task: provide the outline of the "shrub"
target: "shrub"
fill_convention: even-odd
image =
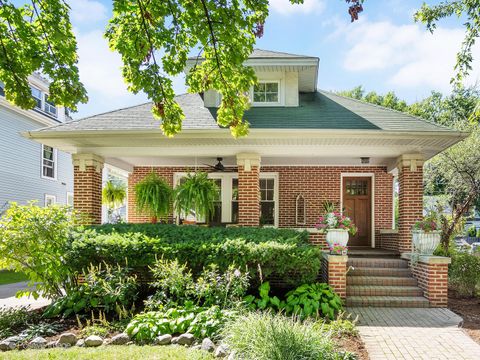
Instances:
[[[135,276],[129,275],[130,270],[119,266],[113,267],[107,265],[103,265],[96,266],[92,265],[87,272],[84,273],[84,282],[80,284],[77,288],[47,307],[44,315],[48,317],[55,316],[61,314],[68,316],[74,313],[87,313],[94,310],[100,310],[106,313],[111,313],[115,311],[118,313],[133,306],[138,294],[138,287]]]
[[[335,351],[335,345],[327,333],[321,333],[312,322],[302,322],[298,319],[286,317],[279,314],[267,313],[250,313],[240,317],[226,324],[223,331],[223,340],[229,348],[246,359],[267,360],[318,360],[349,359],[353,357],[351,353],[340,354]]]
[[[164,334],[178,334],[188,332],[193,334],[196,338],[201,339],[207,337],[215,339],[218,337],[220,330],[226,321],[233,318],[236,313],[216,306],[208,308],[198,307],[188,303],[186,307],[169,308],[163,311],[153,311],[139,314],[127,325],[126,332],[131,338],[140,343],[151,343],[158,336]]]
[[[24,289],[20,294],[32,294],[37,297],[40,292],[44,296],[53,299],[62,296],[62,289],[69,290],[73,284],[71,271],[65,260],[65,254],[70,235],[75,225],[75,215],[66,207],[57,206],[39,207],[33,203],[23,206],[12,203],[0,221],[0,268],[11,268],[18,272],[22,272],[29,278],[31,286],[36,285],[35,290]]]
[[[76,233],[68,253],[68,260],[75,271],[85,268],[91,263],[127,264],[134,269],[153,265],[157,258],[168,260],[177,260],[181,264],[186,264],[191,269],[193,277],[198,277],[202,270],[212,264],[218,265],[220,273],[224,271],[232,264],[241,269],[248,268],[253,281],[259,278],[257,270],[260,264],[265,280],[274,275],[284,278],[286,283],[290,285],[315,281],[320,267],[320,249],[308,243],[308,233],[282,229],[238,228],[210,228],[194,226],[161,225],[145,224],[139,225],[127,224],[101,226]]]
[[[470,237],[475,237],[476,235],[476,229],[474,225],[471,225],[467,230],[467,236]]]
[[[30,324],[38,320],[38,316],[35,312],[29,311],[28,307],[21,307],[15,308],[0,308],[0,339],[2,339],[12,335],[28,326]]]
[[[203,270],[198,279],[193,280],[191,273],[185,265],[180,265],[177,260],[172,261],[159,259],[152,268],[154,279],[153,285],[156,289],[155,293],[146,303],[148,309],[152,310],[167,305],[172,306],[183,305],[188,302],[192,302],[206,307],[217,305],[224,307],[232,307],[238,305],[242,300],[246,293],[249,283],[247,273],[243,273],[231,266],[222,275],[216,266],[212,265],[208,268]]]
[[[342,303],[341,299],[327,283],[316,283],[314,284],[304,284],[286,294],[286,299],[284,308],[287,315],[293,314],[298,316],[302,319],[313,316],[316,317],[320,316],[327,317],[331,320],[335,319],[335,315],[342,309]]]
[[[474,296],[480,288],[480,257],[475,255],[463,252],[456,252],[452,254],[452,262],[449,268],[449,277],[450,283],[461,295]]]
[[[288,315],[292,315],[299,316],[300,320],[309,317],[326,317],[332,320],[335,319],[335,315],[342,309],[342,301],[338,294],[335,293],[332,288],[325,283],[304,284],[287,293],[285,299],[280,299],[276,296],[270,297],[269,293],[270,289],[269,283],[265,282],[259,288],[259,294],[260,298],[256,298],[252,295],[247,296],[244,300],[250,309],[258,309],[262,310],[268,308],[278,311],[283,311]]]
[[[320,321],[315,324],[322,332],[328,332],[332,334],[332,336],[339,338],[346,336],[355,337],[359,335],[359,332],[356,325],[358,318],[351,320],[351,313],[347,317],[343,312],[338,315],[336,319],[331,321]]]

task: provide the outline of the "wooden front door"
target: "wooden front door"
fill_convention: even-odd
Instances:
[[[358,229],[356,236],[350,236],[348,244],[350,246],[371,246],[371,177],[345,177],[343,180],[343,200],[344,214],[352,219],[352,220]]]

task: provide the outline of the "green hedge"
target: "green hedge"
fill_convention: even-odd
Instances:
[[[74,270],[79,271],[90,264],[105,263],[127,265],[132,268],[145,268],[152,264],[158,256],[167,259],[177,259],[191,268],[194,275],[199,274],[204,267],[215,263],[223,270],[233,263],[240,268],[248,267],[251,273],[253,285],[259,282],[258,266],[260,266],[264,280],[280,277],[286,285],[296,286],[302,283],[314,282],[320,269],[320,250],[308,243],[308,233],[285,229],[257,228],[213,228],[193,226],[184,226],[153,224],[122,224],[120,225],[103,225],[80,230],[73,237],[67,256],[67,261]]]

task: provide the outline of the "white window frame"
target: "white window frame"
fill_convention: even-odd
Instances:
[[[222,208],[221,223],[231,223],[232,217],[232,181],[234,178],[238,179],[238,173],[215,172],[211,173],[208,173],[208,179],[221,179],[221,198]],[[187,176],[188,172],[178,172],[174,174],[173,185],[175,188],[179,183],[181,178]],[[180,220],[179,214],[175,214],[177,222]],[[200,219],[197,221],[202,222],[205,220]]]
[[[34,86],[30,85],[31,90],[31,94],[34,99],[40,101],[40,107],[36,106],[35,105],[35,109],[42,110],[43,112],[44,108],[44,101],[43,94],[42,90]],[[40,95],[40,97],[38,97],[34,96],[33,91],[34,90],[35,90],[39,91]]]
[[[54,195],[49,194],[45,194],[44,201],[44,205],[45,207],[48,206],[48,201],[50,200],[53,202],[49,205],[55,205],[56,203],[56,196]]]
[[[74,205],[74,193],[72,192],[67,192],[66,195],[66,205],[73,207]],[[69,199],[71,198],[71,203],[69,203]]]
[[[221,179],[221,184],[222,188],[221,191],[222,213],[222,223],[231,223],[232,217],[232,203],[233,179],[238,179],[238,173],[234,172],[213,172],[208,174],[208,178],[213,179]],[[275,205],[274,210],[274,227],[278,227],[279,221],[279,188],[278,173],[269,172],[265,173],[260,173],[259,179],[274,179],[274,201]],[[174,172],[173,185],[175,188],[179,183],[181,178],[185,177],[189,173],[185,172],[179,172],[175,173]],[[175,214],[176,221],[179,222],[179,214]]]
[[[272,79],[274,80],[260,80],[259,79],[258,84],[275,83],[277,83],[278,87],[278,101],[276,102],[255,102],[254,99],[254,86],[252,86],[250,94],[251,102],[253,106],[281,106],[283,102],[282,99],[283,94],[282,91],[282,84],[281,80],[276,80]]]
[[[44,111],[48,114],[52,116],[57,117],[58,115],[58,111],[56,105],[52,105],[47,101],[48,97],[47,93],[43,95],[44,101]],[[53,112],[52,110],[53,108]]]
[[[279,225],[279,188],[278,173],[274,172],[266,172],[262,173],[262,171],[259,176],[260,179],[273,179],[274,181],[274,223],[273,227],[278,227]],[[264,227],[270,227],[273,225],[267,225]],[[262,200],[259,200],[259,207],[260,205],[260,201]]]
[[[57,149],[54,148],[50,146],[53,150],[53,155],[54,177],[51,177],[45,176],[43,171],[44,167],[44,149],[45,145],[43,144],[42,143],[41,150],[41,169],[40,167],[41,173],[41,178],[56,181],[57,179],[57,170],[58,166],[57,155]]]

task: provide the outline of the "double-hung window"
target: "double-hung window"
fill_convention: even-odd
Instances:
[[[42,91],[34,87],[31,87],[31,90],[32,96],[36,103],[35,108],[42,110]]]
[[[45,198],[44,203],[45,206],[51,206],[56,204],[56,196],[54,195],[45,194]]]
[[[260,225],[275,225],[276,213],[275,179],[272,177],[265,178],[260,178]]]
[[[4,83],[0,81],[0,96],[5,96],[4,87]]]
[[[56,177],[56,151],[55,149],[51,147],[46,145],[42,145],[42,177],[46,178],[55,179]]]
[[[57,116],[57,109],[54,103],[48,99],[48,95],[45,95],[45,112],[46,112],[54,116]]]
[[[279,92],[280,90],[279,81],[262,81],[254,86],[253,91],[253,103],[260,104],[270,104],[274,105],[280,103],[280,96]]]

